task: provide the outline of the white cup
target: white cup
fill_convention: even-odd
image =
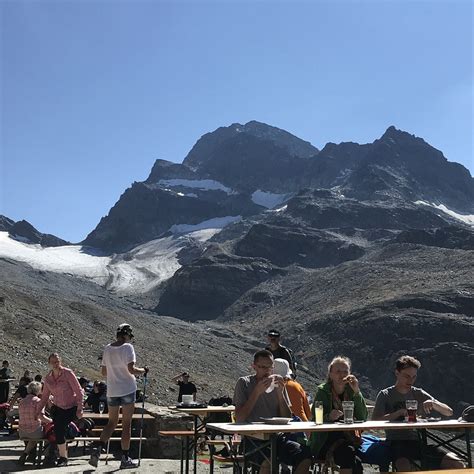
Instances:
[[[275,386],[275,380],[273,376],[270,376],[272,380],[270,385],[269,386],[265,391],[266,393],[270,393],[274,390]]]
[[[182,395],[182,402],[184,405],[188,405],[192,404],[193,400],[193,395]]]

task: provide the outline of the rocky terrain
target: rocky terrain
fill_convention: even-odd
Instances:
[[[2,341],[0,348],[0,360],[8,359],[15,375],[19,376],[27,369],[44,375],[48,372],[47,357],[53,350],[61,355],[66,366],[74,369],[77,375],[82,375],[90,379],[101,378],[98,359],[104,346],[113,341],[116,327],[126,321],[134,327],[137,365],[150,365],[149,401],[166,405],[177,401],[177,387],[169,380],[178,373],[188,370],[199,389],[198,398],[206,401],[215,396],[232,395],[237,377],[249,373],[253,352],[262,348],[266,341],[265,334],[241,336],[228,326],[209,322],[191,323],[168,317],[160,317],[153,313],[137,309],[133,301],[115,296],[93,283],[67,275],[35,270],[26,265],[6,259],[0,259],[0,337]],[[302,380],[309,387],[315,386],[314,377],[302,372]]]
[[[310,393],[325,376],[327,363],[338,353],[351,356],[365,394],[374,399],[378,390],[393,383],[393,361],[404,352],[418,356],[423,363],[419,383],[457,410],[474,402],[470,380],[474,358],[474,182],[467,168],[447,160],[443,154],[418,137],[391,127],[372,144],[329,143],[321,150],[283,130],[256,121],[222,127],[200,138],[181,165],[158,159],[146,181],[131,185],[83,243],[69,252],[78,264],[50,266],[52,254],[27,252],[1,235],[0,245],[16,251],[17,261],[0,252],[0,287],[3,345],[0,356],[9,358],[16,367],[45,371],[45,359],[50,350],[58,350],[70,366],[90,377],[97,376],[97,356],[120,322],[129,321],[136,329],[136,347],[141,362],[153,366],[152,401],[172,402],[177,394],[167,380],[185,368],[190,370],[201,389],[202,398],[231,392],[237,376],[248,372],[252,352],[264,346],[267,329],[278,328],[298,358],[300,379]],[[0,216],[0,228],[14,238],[43,246],[55,244],[25,225]],[[14,226],[24,234],[11,233]]]

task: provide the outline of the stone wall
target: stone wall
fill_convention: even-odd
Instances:
[[[143,436],[149,438],[142,444],[142,456],[148,458],[173,459],[180,459],[181,453],[181,443],[179,438],[159,436],[159,431],[184,430],[193,430],[193,417],[182,413],[178,413],[165,406],[159,406],[148,403],[145,403],[145,413],[154,417],[154,420],[144,420],[144,425]],[[139,423],[134,425],[138,431],[137,437],[139,435]],[[138,408],[135,412],[142,412]]]

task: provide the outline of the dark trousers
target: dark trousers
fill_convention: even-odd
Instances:
[[[0,403],[4,403],[8,401],[9,397],[10,385],[8,382],[2,382],[4,383],[0,383]]]
[[[76,406],[72,407],[68,409],[64,409],[54,406],[54,409],[52,411],[52,417],[54,425],[54,431],[56,439],[57,444],[65,444],[65,433],[66,429],[70,422],[74,420],[76,416],[77,408]]]

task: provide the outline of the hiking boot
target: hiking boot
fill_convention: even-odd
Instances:
[[[68,466],[68,459],[64,457],[59,457],[59,458],[56,465],[58,467],[63,467]]]
[[[134,468],[138,467],[138,461],[136,460],[132,460],[130,457],[122,456],[120,467],[120,469],[127,469]]]
[[[27,456],[27,453],[22,453],[20,457],[17,462],[17,464],[21,465],[22,467],[25,464]]]
[[[90,455],[89,464],[94,467],[97,467],[99,462],[100,454],[100,448],[93,448]]]
[[[36,449],[35,449],[27,455],[26,461],[34,463],[36,461],[37,453]]]

